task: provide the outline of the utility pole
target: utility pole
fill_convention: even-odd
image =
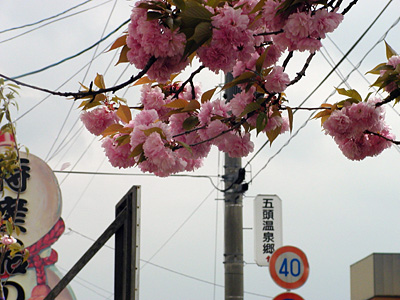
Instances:
[[[244,299],[243,270],[244,265],[243,256],[243,224],[242,183],[244,176],[244,171],[241,167],[241,158],[232,158],[227,154],[225,154],[224,178],[224,198],[225,202],[224,215],[224,258],[225,280],[225,300]],[[226,90],[227,100],[228,102],[239,89],[235,87]],[[230,82],[233,78],[231,73],[228,73],[225,78],[225,82]]]

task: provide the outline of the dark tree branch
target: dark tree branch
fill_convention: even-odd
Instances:
[[[388,138],[378,133],[372,132],[368,130],[367,129],[364,133],[372,135],[378,136],[386,140],[387,141],[391,142],[396,145],[400,145],[400,141],[396,141]]]
[[[286,67],[290,60],[293,56],[293,51],[290,51],[288,55],[284,61],[282,67],[283,65],[283,67],[285,71]]]
[[[182,84],[179,89],[175,92],[174,98],[178,98],[179,95],[184,89],[187,84],[190,83],[192,88],[192,94],[193,100],[195,97],[195,93],[193,81],[193,78],[205,68],[205,66],[201,65],[198,69],[193,72],[192,73],[188,79],[184,82]]]
[[[400,97],[400,88],[397,88],[397,89],[391,92],[383,101],[376,103],[376,107],[379,107],[392,101],[399,97]]]
[[[341,14],[344,15],[359,1],[357,0],[353,0],[343,11]],[[341,2],[340,0],[339,2]]]
[[[92,89],[93,82],[90,86],[89,91],[73,92],[59,92],[53,91],[35,86],[18,81],[2,74],[0,76],[19,85],[51,94],[56,96],[67,97],[72,97],[76,100],[79,99],[109,92],[113,92],[114,93],[119,90],[133,83],[137,80],[144,76],[157,59],[156,57],[151,57],[144,68],[135,76],[133,76],[127,81],[115,86],[109,88],[101,89],[94,91]]]
[[[310,54],[305,63],[301,71],[297,73],[297,76],[286,86],[288,86],[292,85],[296,83],[304,76],[305,76],[305,72],[309,66],[310,63],[313,57],[315,56],[316,52],[314,52]]]
[[[281,28],[280,30],[272,32],[265,32],[257,34],[252,35],[254,36],[261,36],[276,35],[284,32],[283,28],[282,30]]]

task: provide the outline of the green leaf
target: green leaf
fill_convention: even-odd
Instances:
[[[199,47],[212,37],[212,27],[210,22],[200,22],[195,28],[194,34],[193,35],[190,39],[194,40],[199,46]]]
[[[342,95],[344,95],[357,100],[360,102],[362,101],[362,97],[360,95],[357,91],[353,89],[347,90],[343,88],[336,88],[337,92]]]
[[[188,130],[190,130],[194,128],[199,124],[199,120],[198,117],[194,116],[190,116],[184,120],[182,125],[183,129]]]
[[[267,124],[268,120],[267,116],[264,112],[260,112],[257,117],[256,122],[256,127],[257,135],[264,130]]]
[[[178,8],[183,11],[184,9],[185,11],[186,5],[184,0],[172,0],[172,1],[175,5]]]
[[[386,52],[386,56],[388,60],[393,56],[397,55],[396,51],[388,44],[387,44],[385,40]]]
[[[255,13],[261,11],[265,3],[265,0],[260,0],[253,9],[250,13],[250,14],[254,14]]]
[[[13,227],[10,221],[6,221],[6,230],[8,235],[11,236],[13,232]]]
[[[244,83],[250,82],[251,80],[257,76],[254,72],[248,71],[250,72],[245,72],[243,73],[239,76],[234,79],[230,82],[226,84],[222,87],[222,90],[227,89],[239,84]]]
[[[147,21],[155,20],[160,19],[163,17],[163,14],[159,12],[155,11],[148,11],[147,14]]]
[[[265,60],[269,49],[269,46],[260,56],[257,60],[256,63],[256,72],[259,74],[261,74],[261,71]]]
[[[135,157],[143,153],[143,144],[145,143],[140,143],[142,144],[137,145],[133,150],[130,155],[130,157]]]
[[[214,15],[209,11],[204,7],[204,6],[197,2],[193,0],[189,0],[187,1],[186,2],[186,6],[185,11],[184,9],[180,15],[180,16],[182,20],[182,26],[185,27],[190,27],[194,28],[201,22],[208,21],[206,22],[211,22],[211,17]]]
[[[252,102],[248,104],[247,104],[245,108],[242,113],[241,113],[239,117],[242,117],[248,114],[261,108],[261,105],[256,102]]]
[[[380,75],[380,71],[385,70],[393,70],[393,67],[389,65],[385,64],[387,63],[382,63],[380,64],[379,64],[371,70],[367,72],[367,74],[369,73],[371,74]]]
[[[187,144],[181,141],[178,141],[176,142],[182,146],[192,154],[193,154],[193,152],[190,146]]]

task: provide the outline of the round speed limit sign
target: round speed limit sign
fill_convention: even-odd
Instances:
[[[281,287],[289,290],[298,288],[304,284],[308,277],[309,273],[309,266],[307,258],[305,254],[299,249],[295,247],[291,246],[285,246],[276,250],[273,254],[270,262],[269,269],[272,279]]]

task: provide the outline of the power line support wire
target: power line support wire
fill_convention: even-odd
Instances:
[[[224,258],[225,280],[225,300],[233,300],[244,299],[243,270],[244,265],[243,258],[243,215],[242,192],[242,186],[241,182],[244,178],[238,181],[241,168],[241,158],[232,158],[227,154],[225,154],[225,173],[223,177],[224,181],[224,196],[225,200],[224,219]],[[232,98],[236,88],[227,89],[227,97],[228,101]],[[228,82],[233,79],[232,74],[228,73],[224,81]]]

